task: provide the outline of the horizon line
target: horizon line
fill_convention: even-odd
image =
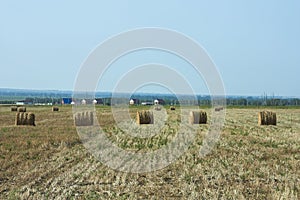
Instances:
[[[225,97],[229,96],[246,97],[259,97],[263,96],[272,97],[283,97],[296,98],[300,98],[300,95],[275,95],[275,93],[274,92],[270,92],[269,94],[266,92],[261,93],[263,94],[225,94]],[[70,89],[42,89],[34,88],[30,89],[26,88],[0,87],[0,90],[10,90],[37,91],[41,91],[39,92],[46,91],[50,91],[65,92],[69,92],[74,93],[74,91]],[[122,92],[102,91],[77,91],[77,93],[108,93],[113,94],[111,93],[120,94],[127,94],[131,92]],[[132,93],[135,94],[144,94],[149,95],[153,94],[166,95],[177,95],[172,93],[156,92],[139,92],[137,93]],[[205,93],[199,94],[201,93],[197,93],[194,95],[199,96],[212,96],[212,95]],[[195,94],[179,93],[181,94],[176,94],[179,95],[193,95]],[[216,96],[220,96],[218,95],[213,95]]]

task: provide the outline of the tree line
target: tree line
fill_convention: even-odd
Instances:
[[[242,97],[226,97],[226,105],[229,106],[300,106],[300,98],[281,98],[249,97],[246,98]],[[211,99],[208,97],[195,99],[189,98],[183,98],[179,100],[174,97],[159,97],[164,100],[164,105],[188,105],[211,106]],[[26,104],[48,104],[50,103],[54,105],[57,104],[61,104],[63,98],[52,98],[48,97],[44,98],[40,98],[36,97],[32,98],[26,98],[22,101]],[[4,100],[0,100],[0,104],[16,104],[17,101],[13,99],[11,100],[6,99]],[[111,98],[103,98],[103,105],[112,105],[112,102]],[[156,98],[152,97],[150,98],[148,97],[144,97],[139,99],[139,104],[144,101],[152,101]],[[118,101],[113,101],[114,103]]]

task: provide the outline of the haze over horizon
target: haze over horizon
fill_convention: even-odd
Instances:
[[[149,27],[157,27],[175,30],[190,37],[200,44],[207,52],[220,72],[227,95],[259,96],[265,93],[277,96],[300,96],[300,91],[297,86],[298,76],[300,72],[300,59],[299,55],[300,41],[299,11],[300,7],[300,2],[295,0],[283,2],[267,0],[262,2],[257,0],[249,2],[229,1],[224,2],[214,1],[207,2],[201,1],[184,2],[178,1],[159,1],[143,2],[135,0],[130,1],[88,2],[61,1],[41,2],[29,0],[24,2],[8,1],[0,2],[0,67],[1,71],[0,88],[5,88],[65,90],[73,90],[77,75],[82,64],[92,50],[108,38],[122,32],[138,28]],[[146,63],[162,63],[172,67],[187,77],[196,88],[197,93],[209,93],[201,76],[195,74],[190,65],[181,59],[165,52],[153,51],[143,51],[124,56],[114,63],[99,85],[99,90],[108,91],[112,90],[117,79],[133,67]],[[149,91],[157,92],[157,87],[148,87]]]

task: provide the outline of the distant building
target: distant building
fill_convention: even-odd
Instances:
[[[16,102],[16,105],[24,105],[24,101],[23,100],[21,101]]]
[[[165,103],[166,102],[162,99],[155,99],[154,102],[155,105],[160,104],[160,105],[164,105]]]
[[[153,102],[142,102],[141,105],[153,105]]]
[[[72,100],[72,98],[62,98],[62,104],[71,104]]]
[[[139,99],[130,99],[129,103],[130,105],[134,105],[139,104]]]
[[[33,99],[29,98],[24,99],[26,100],[21,100],[17,102],[16,101],[16,105],[33,105]]]
[[[95,104],[103,104],[103,100],[100,98],[98,98],[94,99],[98,102]]]
[[[130,99],[129,103],[130,105],[134,105],[139,104],[139,99]]]
[[[81,102],[82,104],[94,104],[94,101],[96,100],[92,99],[83,99]],[[85,100],[85,103],[84,102]]]
[[[130,105],[134,105],[134,100],[132,99],[130,99],[129,103]]]

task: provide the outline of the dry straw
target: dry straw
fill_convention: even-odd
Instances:
[[[144,111],[137,112],[137,116],[136,120],[137,124],[152,124],[154,123],[154,119],[153,114],[151,111],[147,111],[143,110]]]
[[[59,111],[59,108],[57,107],[52,107],[52,111],[55,112]]]
[[[94,123],[94,113],[92,112],[87,111],[85,112],[80,112],[75,114],[75,126],[92,126]]]
[[[18,112],[16,115],[15,125],[26,125],[35,126],[35,115],[32,113]]]
[[[275,125],[277,124],[277,120],[276,113],[269,111],[262,111],[258,113],[258,124],[261,125]]]
[[[18,107],[17,110],[19,112],[26,112],[26,107]]]
[[[15,112],[19,109],[18,108],[14,106],[12,107],[11,108],[11,112]]]
[[[191,111],[190,113],[189,120],[190,124],[206,124],[207,122],[207,113],[203,111]]]

